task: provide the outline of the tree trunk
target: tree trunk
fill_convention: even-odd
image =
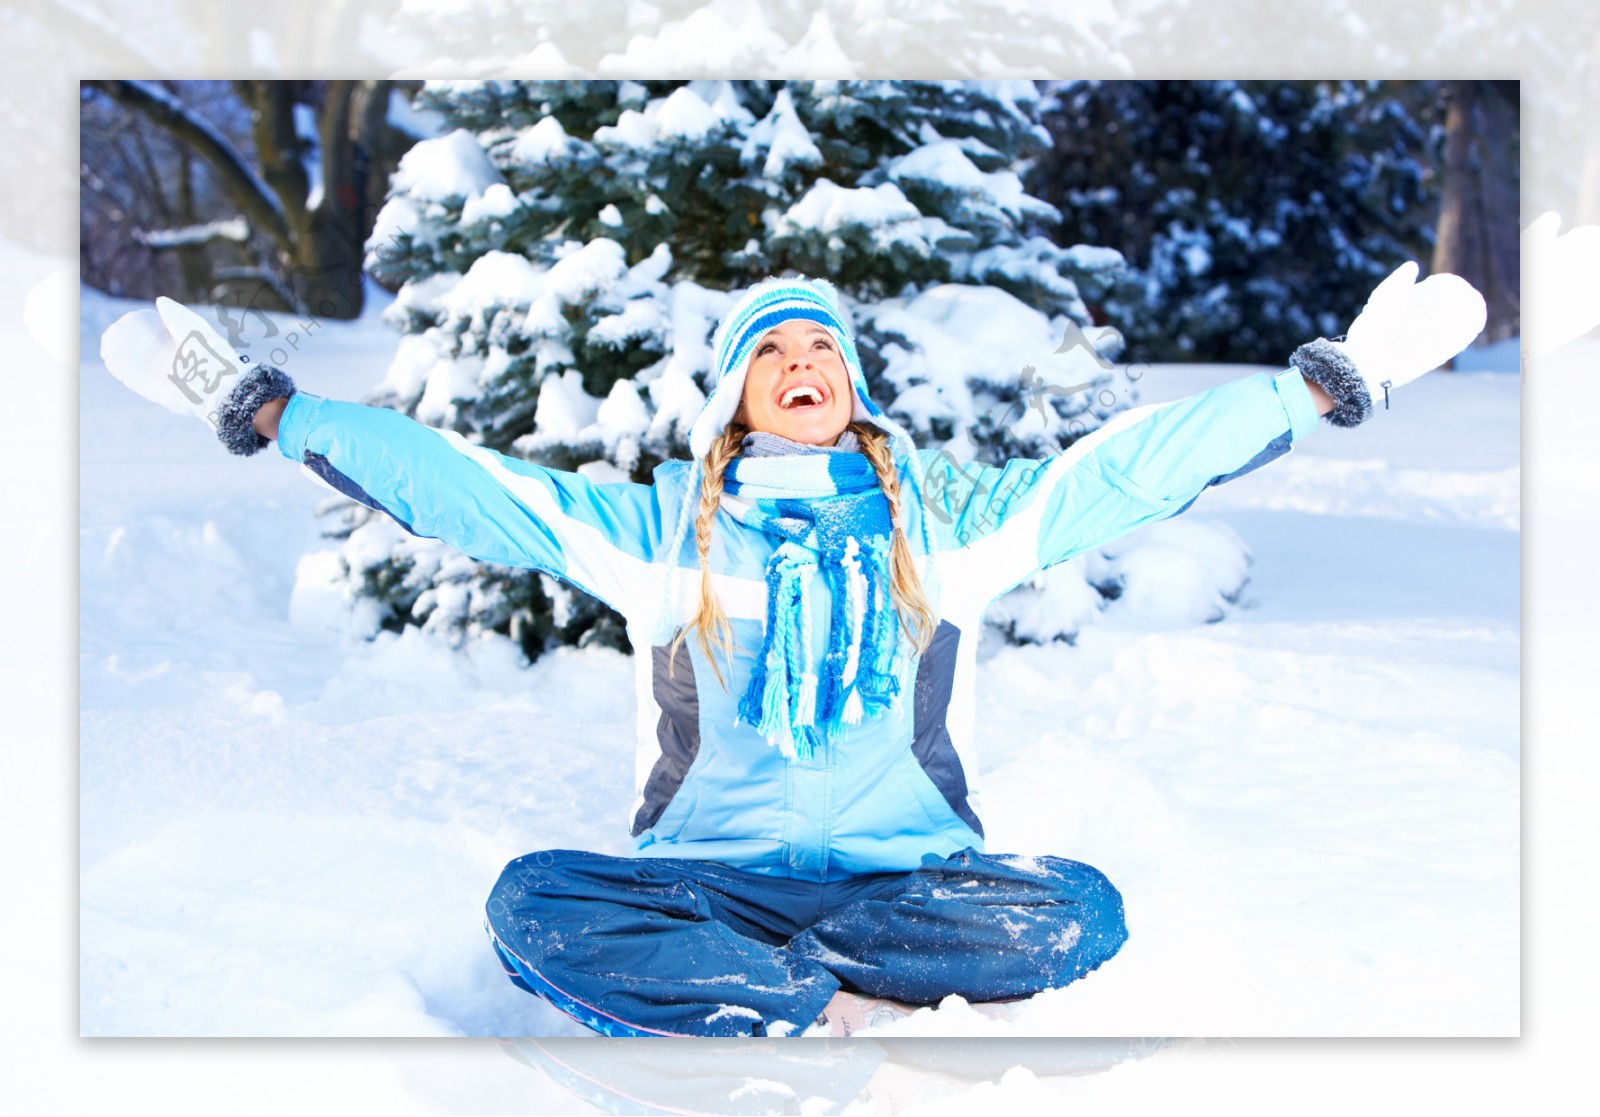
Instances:
[[[359,88],[366,83],[342,80],[329,82],[320,126],[322,193],[309,217],[307,235],[302,239],[298,270],[306,282],[305,305],[315,313],[338,318],[357,317],[363,305],[362,280],[366,207],[364,199],[363,167],[357,153],[361,119],[351,108]]]
[[[341,319],[357,317],[363,305],[363,268],[368,209],[366,176],[371,153],[386,125],[388,82],[328,81],[319,121],[321,192],[313,198],[303,159],[305,140],[296,133],[293,109],[301,94],[290,83],[266,81],[240,82],[240,91],[254,108],[256,140],[267,181],[281,200],[292,235],[292,288],[300,307],[317,316]]]
[[[1519,109],[1516,82],[1454,81],[1447,83],[1448,98],[1442,198],[1431,273],[1457,273],[1483,293],[1489,314],[1483,337],[1491,341],[1513,336],[1520,327],[1520,239],[1513,173],[1516,163]]]
[[[206,292],[210,266],[205,245],[193,244],[177,248],[177,257],[186,292],[192,297],[203,298]],[[198,224],[198,219],[193,187],[193,159],[186,149],[181,151],[178,158],[179,174],[176,225],[183,226]]]

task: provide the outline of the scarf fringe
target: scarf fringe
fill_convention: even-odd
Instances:
[[[861,454],[740,458],[731,463],[724,489],[742,498],[735,513],[742,522],[783,537],[766,568],[768,599],[765,642],[739,707],[739,717],[786,753],[807,760],[818,746],[836,740],[847,727],[889,709],[900,691],[895,659],[900,631],[888,587],[893,522],[870,462]],[[811,613],[814,581],[820,572],[832,596],[827,647],[818,664],[812,653]]]

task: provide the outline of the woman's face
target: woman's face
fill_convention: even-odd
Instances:
[[[746,372],[742,402],[735,418],[753,430],[766,432],[811,445],[834,445],[850,421],[853,409],[854,395],[844,358],[831,334],[823,326],[805,319],[791,319],[769,330],[757,343]]]

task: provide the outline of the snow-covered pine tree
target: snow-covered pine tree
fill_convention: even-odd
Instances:
[[[1281,362],[1300,344],[1318,335],[1335,336],[1359,310],[1374,284],[1406,258],[1428,259],[1437,209],[1437,179],[1430,171],[1428,100],[1407,95],[1414,83],[1356,82],[1067,82],[1056,86],[1044,121],[1058,137],[1054,148],[1037,166],[1029,185],[1063,210],[1063,236],[1114,246],[1126,254],[1131,268],[1104,308],[1138,351],[1152,359]]]
[[[739,289],[768,274],[824,275],[839,287],[854,318],[873,394],[926,443],[946,441],[958,459],[1042,456],[1067,444],[1128,402],[1126,393],[1095,393],[1113,378],[1105,355],[1061,344],[1090,322],[1083,294],[1100,300],[1122,258],[1109,250],[1059,247],[1038,231],[1059,215],[1023,190],[1019,174],[1047,143],[1034,86],[1026,82],[467,82],[429,83],[418,102],[444,116],[446,133],[417,145],[403,160],[369,246],[368,267],[400,292],[389,312],[405,335],[386,378],[369,398],[511,454],[604,480],[647,480],[660,460],[687,455],[686,432],[705,399],[712,329]],[[532,657],[552,641],[626,643],[620,619],[603,605],[542,575],[446,558],[437,542],[409,537],[380,515],[343,507],[350,532],[338,578],[372,623],[394,628],[413,622],[460,637],[490,628],[512,633]]]

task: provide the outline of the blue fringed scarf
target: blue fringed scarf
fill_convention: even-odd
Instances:
[[[768,740],[800,758],[808,758],[817,744],[834,740],[844,727],[889,709],[899,692],[896,657],[900,623],[890,594],[889,560],[893,527],[889,505],[869,459],[859,451],[856,436],[847,430],[836,447],[806,446],[771,434],[753,433],[744,442],[745,455],[731,460],[724,476],[725,505],[743,524],[783,537],[766,568],[768,599],[764,644],[739,709],[740,720],[755,726]],[[811,585],[820,572],[832,597],[829,637],[821,663],[813,662],[810,635]]]

